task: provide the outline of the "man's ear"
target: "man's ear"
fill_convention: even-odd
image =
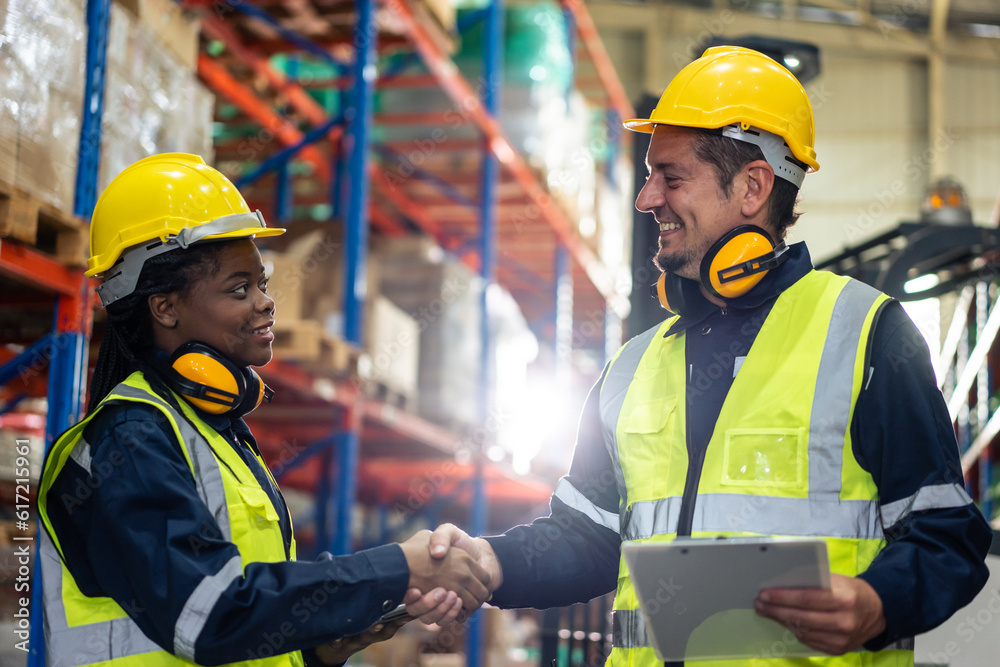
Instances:
[[[176,305],[177,293],[171,293],[169,294],[155,294],[148,297],[148,304],[154,325],[158,325],[168,329],[174,328],[177,324]]]
[[[745,166],[747,189],[742,204],[742,213],[749,218],[758,214],[766,204],[773,189],[775,176],[772,167],[764,160],[756,160]]]

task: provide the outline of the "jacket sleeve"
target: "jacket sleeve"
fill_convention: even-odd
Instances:
[[[580,420],[573,460],[568,474],[559,481],[551,499],[549,516],[537,519],[528,525],[518,526],[500,536],[487,538],[496,553],[503,572],[503,584],[493,595],[490,603],[504,608],[519,607],[548,608],[586,601],[614,590],[617,579],[620,541],[618,524],[620,497],[610,456],[604,442],[599,411],[599,389],[604,375],[590,391]]]
[[[873,586],[883,602],[887,630],[865,646],[875,650],[898,639],[913,636],[938,626],[975,597],[985,583],[989,573],[984,561],[993,535],[989,526],[965,490],[956,439],[944,399],[937,385],[925,340],[897,302],[888,303],[881,315],[872,334],[870,361],[871,376],[858,401],[851,428],[854,453],[863,467],[871,473],[879,491],[880,513],[887,546],[860,577]]]
[[[218,523],[200,498],[190,470],[168,424],[155,409],[131,406],[96,416],[88,433],[92,457],[89,471],[72,461],[50,493],[51,520],[66,553],[67,565],[85,594],[111,597],[122,606],[143,632],[166,651],[204,665],[216,665],[299,650],[364,630],[402,600],[410,575],[399,545],[389,545],[319,562],[252,563],[243,568],[237,546],[223,539]]]

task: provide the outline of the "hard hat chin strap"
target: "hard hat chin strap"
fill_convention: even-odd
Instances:
[[[106,272],[102,284],[96,289],[103,307],[129,295],[135,290],[142,268],[147,260],[169,251],[187,248],[212,236],[258,227],[266,229],[266,224],[259,210],[253,213],[240,213],[224,216],[207,223],[182,229],[177,235],[155,240],[126,250],[118,261]],[[252,234],[248,234],[247,238],[252,238]]]
[[[720,128],[722,135],[734,139],[758,146],[761,150],[765,159],[774,171],[775,175],[791,183],[800,189],[804,179],[806,172],[801,163],[796,159],[783,138],[770,132],[753,127],[744,127],[739,123]]]

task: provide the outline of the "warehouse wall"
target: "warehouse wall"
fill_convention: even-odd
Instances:
[[[975,40],[975,58],[954,58],[947,61],[944,79],[944,131],[931,140],[928,134],[928,69],[923,42],[899,28],[884,36],[874,29],[760,18],[729,10],[709,11],[663,5],[644,16],[626,6],[603,2],[592,5],[597,25],[630,97],[635,100],[643,90],[658,95],[690,58],[696,44],[712,35],[762,34],[814,42],[821,48],[823,74],[807,86],[817,118],[817,153],[822,170],[806,178],[802,193],[803,218],[791,232],[792,240],[806,240],[815,260],[832,256],[845,247],[874,236],[906,220],[916,219],[924,188],[931,178],[932,163],[940,163],[940,175],[952,174],[967,188],[976,221],[985,224],[992,216],[1000,191],[1000,49],[1000,40]],[[656,25],[660,40],[649,40],[652,31],[638,27]]]

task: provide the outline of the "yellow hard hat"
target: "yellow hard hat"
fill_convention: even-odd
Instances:
[[[200,156],[181,153],[165,153],[143,159],[131,165],[113,179],[97,201],[90,225],[90,254],[86,276],[105,274],[100,296],[104,305],[133,292],[142,265],[148,258],[176,248],[184,248],[201,241],[276,236],[284,233],[284,229],[267,227],[259,211],[252,212],[233,183],[220,172],[207,164]]]
[[[657,124],[697,128],[716,129],[738,124],[742,133],[754,128],[779,136],[795,158],[808,166],[810,171],[819,170],[814,148],[814,118],[811,104],[804,88],[788,70],[764,54],[743,47],[722,46],[708,49],[702,56],[682,69],[666,88],[650,118],[625,120],[624,126],[633,131],[651,133]],[[739,137],[754,144],[758,141]]]
[[[102,274],[114,265],[126,249],[156,239],[163,241],[178,235],[185,229],[197,227],[224,217],[239,214],[245,214],[247,225],[198,238],[202,240],[274,236],[284,233],[284,229],[261,227],[257,218],[231,181],[196,155],[180,153],[164,153],[143,159],[131,165],[113,179],[96,203],[90,226],[90,254],[86,276]]]

